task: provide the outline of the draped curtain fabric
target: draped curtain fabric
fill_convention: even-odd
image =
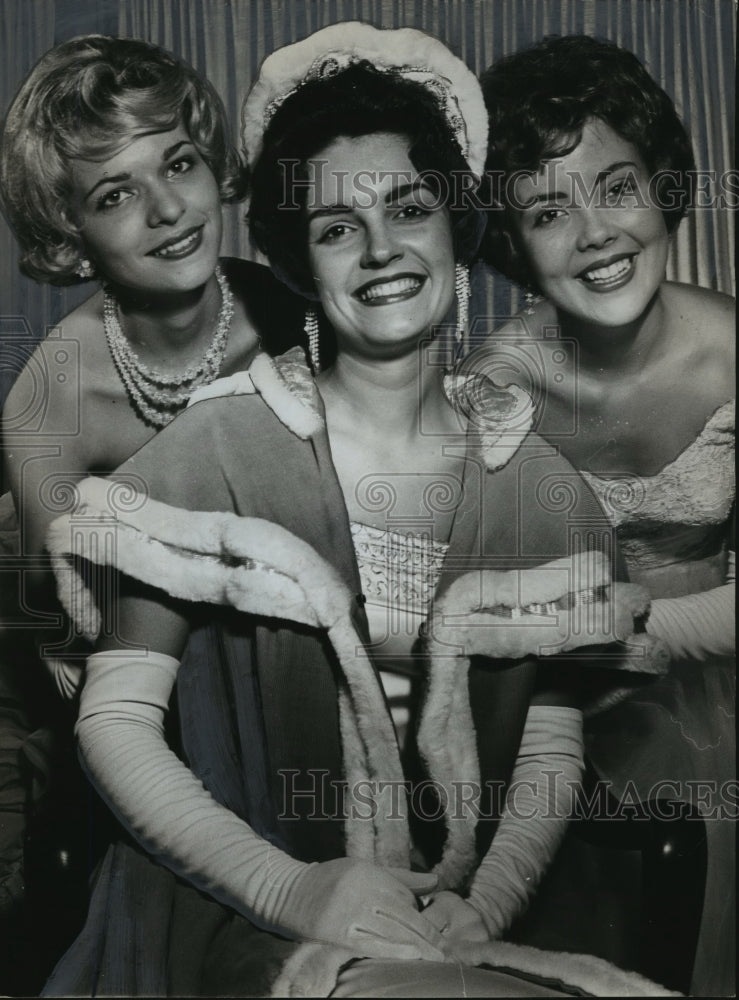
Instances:
[[[355,18],[382,27],[414,26],[437,35],[479,73],[495,60],[549,34],[584,33],[614,40],[635,52],[674,100],[692,135],[699,171],[713,171],[718,178],[732,166],[735,0],[24,0],[0,0],[0,115],[4,113],[21,79],[41,54],[58,41],[91,31],[143,38],[158,43],[187,59],[213,82],[223,98],[236,133],[241,102],[266,53],[332,22]],[[89,293],[89,287],[56,290],[39,286],[18,274],[18,252],[4,222],[0,223],[0,401],[23,356],[13,344],[23,333],[38,338]],[[668,277],[734,293],[732,209],[714,205],[694,209],[674,236]],[[520,308],[520,291],[502,278],[477,267],[474,277],[472,315],[491,328]],[[226,253],[251,257],[241,206],[228,207],[223,247]]]

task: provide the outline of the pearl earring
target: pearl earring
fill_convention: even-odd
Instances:
[[[314,374],[317,375],[320,371],[319,344],[319,327],[317,314],[314,309],[308,308],[306,311],[304,325],[304,331],[307,337],[309,357]]]
[[[88,258],[81,258],[74,272],[82,279],[89,279],[93,277],[95,273],[94,267]]]
[[[455,270],[455,283],[457,302],[457,322],[455,334],[456,341],[461,344],[467,335],[469,319],[469,302],[471,293],[469,267],[465,264],[457,263]]]

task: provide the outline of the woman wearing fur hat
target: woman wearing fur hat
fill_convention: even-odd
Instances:
[[[442,44],[418,31],[336,25],[268,57],[244,108],[244,136],[253,176],[250,230],[280,276],[307,298],[306,331],[313,374],[299,348],[273,361],[259,354],[247,373],[212,384],[190,409],[117,472],[113,485],[93,478],[80,485],[76,514],[55,523],[48,537],[65,603],[83,631],[101,634],[86,671],[77,731],[82,757],[96,785],[133,837],[111,849],[97,877],[88,926],[54,973],[47,994],[376,995],[380,994],[557,995],[541,977],[568,978],[590,992],[661,991],[598,960],[554,957],[499,942],[528,899],[560,840],[581,770],[581,710],[560,678],[588,646],[614,666],[659,671],[661,648],[633,631],[633,617],[645,611],[640,590],[612,582],[611,531],[590,491],[553,449],[529,433],[531,408],[526,394],[499,390],[484,380],[444,381],[450,348],[433,335],[445,320],[463,337],[468,290],[466,267],[480,240],[479,213],[465,196],[485,157],[486,117],[479,88],[469,71]],[[101,620],[71,553],[120,572],[115,612]],[[176,681],[176,706],[166,739],[163,721]]]

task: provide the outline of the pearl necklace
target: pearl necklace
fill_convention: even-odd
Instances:
[[[210,383],[217,378],[224,358],[233,312],[233,297],[226,278],[218,265],[214,271],[222,298],[214,334],[210,345],[201,360],[177,375],[168,375],[148,367],[141,361],[123,332],[118,317],[118,303],[113,294],[106,289],[103,310],[105,333],[113,361],[135,409],[146,423],[160,428],[166,426],[187,403],[189,398],[198,387]]]

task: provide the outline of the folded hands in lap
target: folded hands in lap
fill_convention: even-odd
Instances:
[[[300,938],[327,942],[346,947],[361,956],[404,960],[444,961],[445,946],[441,934],[418,908],[416,897],[432,891],[436,883],[436,876],[393,869],[384,870],[368,862],[344,858],[308,866],[288,894],[285,917],[281,922]]]
[[[461,947],[469,944],[489,941],[490,936],[477,909],[454,892],[444,891],[435,895],[434,899],[424,912],[424,916],[442,935],[446,949],[453,954]]]

